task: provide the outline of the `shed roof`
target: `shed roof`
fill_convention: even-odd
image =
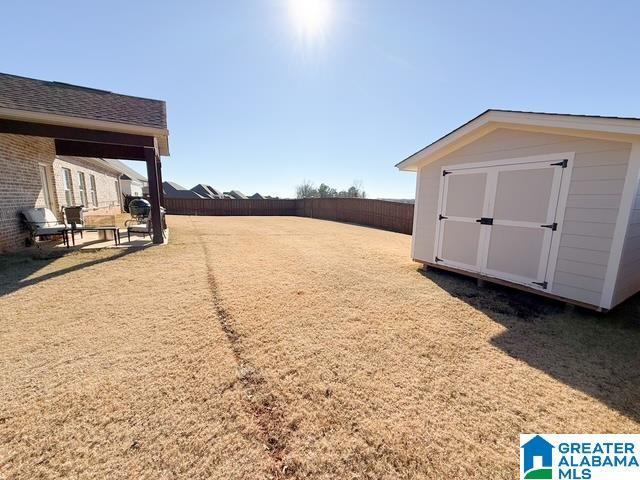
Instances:
[[[544,130],[549,131],[553,130],[557,133],[580,136],[586,135],[601,138],[621,139],[640,136],[640,118],[630,117],[567,114],[555,113],[489,109],[396,164],[400,170],[415,171],[421,166],[429,163],[477,139],[498,128],[511,128]]]

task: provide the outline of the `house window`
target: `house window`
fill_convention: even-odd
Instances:
[[[82,172],[78,172],[79,189],[80,199],[82,206],[88,206],[86,187],[85,174]]]
[[[90,188],[91,200],[94,207],[98,207],[98,203],[96,185],[96,180],[94,175],[90,175]]]
[[[45,205],[50,211],[52,208],[51,192],[50,187],[49,178],[46,165],[39,165],[39,172],[42,186]]]
[[[65,199],[66,206],[71,206],[74,204],[73,195],[72,182],[72,178],[70,169],[63,168],[63,183]]]

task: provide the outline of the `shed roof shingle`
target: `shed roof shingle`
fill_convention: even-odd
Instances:
[[[118,94],[106,91],[57,82],[39,80],[2,73],[0,73],[0,107],[26,111],[68,116],[135,125],[155,128],[166,129],[166,106],[164,101]]]

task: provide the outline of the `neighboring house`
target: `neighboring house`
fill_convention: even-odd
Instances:
[[[60,208],[66,205],[84,205],[91,210],[120,211],[120,198],[118,178],[121,173],[102,158],[120,158],[146,161],[147,169],[160,176],[159,155],[168,155],[168,132],[166,126],[166,110],[164,102],[116,94],[101,90],[4,74],[0,74],[0,251],[14,250],[23,246],[28,235],[20,221],[19,212],[25,209],[37,207],[48,207],[62,220]],[[157,225],[154,242],[163,242],[159,204],[160,199],[158,183],[154,183],[152,204],[158,206],[153,222]]]
[[[131,196],[143,196],[144,191],[146,188],[148,193],[147,183],[147,178],[143,175],[137,172],[119,160],[105,159],[105,162],[112,166],[121,173],[119,177],[121,194]]]
[[[199,195],[204,198],[215,199],[224,199],[224,194],[220,191],[209,185],[199,184],[191,188],[191,190]]]
[[[233,190],[229,192],[224,192],[225,197],[227,198],[242,199],[247,199],[247,198],[242,192],[235,190]]]
[[[165,198],[203,198],[202,196],[195,192],[187,189],[176,183],[175,182],[165,181],[162,185],[164,192]]]
[[[252,199],[256,199],[254,200],[260,199],[264,199],[264,197],[260,194],[256,192],[248,198]]]
[[[417,172],[412,251],[412,258],[427,265],[465,273],[479,278],[508,284],[530,291],[601,310],[610,309],[640,290],[640,119],[489,110],[399,163],[398,169]]]
[[[104,214],[120,213],[121,209],[121,203],[119,181],[120,171],[102,159],[68,156],[56,156],[52,164],[53,178],[49,178],[49,172],[41,167],[41,175],[43,182],[46,186],[43,192],[45,205],[55,212],[66,206],[84,206],[87,211]]]
[[[120,177],[120,182],[122,195],[137,197],[142,197],[146,184],[136,179],[130,177],[126,174],[122,174]]]

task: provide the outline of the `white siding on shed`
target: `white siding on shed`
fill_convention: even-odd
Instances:
[[[613,304],[617,304],[640,290],[640,185],[637,185],[635,198],[632,208],[624,245],[623,248],[621,261],[614,293]]]
[[[414,232],[413,259],[425,261],[433,261],[439,187],[442,166],[567,152],[575,152],[574,164],[570,184],[557,264],[551,293],[595,305],[600,303],[615,226],[630,155],[631,144],[627,143],[502,128],[494,131],[442,158],[421,168],[418,172],[417,181],[416,215]],[[636,259],[640,263],[640,237],[639,233]],[[640,210],[634,216],[640,224]],[[640,199],[635,205],[640,209]],[[640,225],[636,231],[640,233]]]

